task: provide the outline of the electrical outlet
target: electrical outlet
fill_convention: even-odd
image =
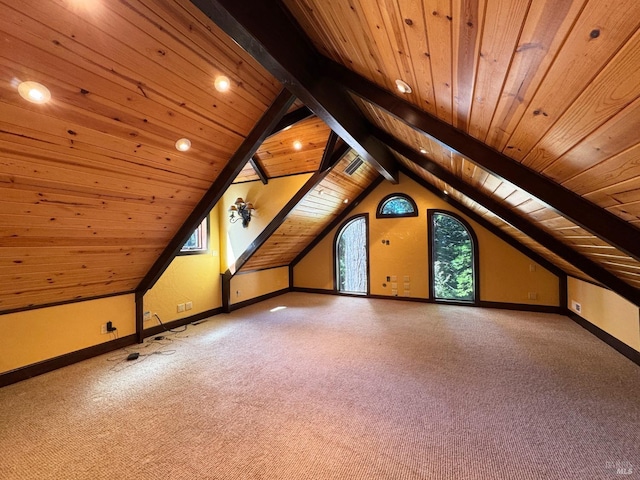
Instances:
[[[101,325],[101,334],[106,334],[108,333],[107,329],[107,325],[106,323]]]
[[[180,313],[185,311],[185,304],[183,303],[181,303],[177,305],[177,312]]]
[[[571,301],[571,309],[578,313],[581,313],[581,304],[577,302],[574,300]]]
[[[406,297],[410,297],[410,290],[406,290],[406,288],[403,293],[404,296]]]
[[[406,283],[410,282],[410,276],[406,275],[404,277],[404,282]]]
[[[531,272],[535,272],[536,270],[536,265],[534,264],[530,264],[529,267],[529,271]]]
[[[236,292],[236,297],[239,297],[240,293],[240,292],[238,289]]]
[[[397,282],[397,277],[396,275],[392,275],[391,277],[391,281],[393,282]]]
[[[149,311],[145,311],[143,315],[143,320],[146,321],[147,321],[151,320],[151,312]]]
[[[391,293],[392,293],[393,296],[398,296],[398,290],[396,289],[392,289]]]
[[[531,300],[537,300],[537,293],[535,292],[528,292],[528,299]]]
[[[193,302],[191,301],[185,303],[185,310],[191,310],[193,307]]]

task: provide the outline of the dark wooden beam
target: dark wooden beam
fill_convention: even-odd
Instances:
[[[257,175],[263,184],[268,184],[268,178],[266,173],[257,155],[253,155],[249,160],[249,162]]]
[[[367,128],[367,122],[347,93],[338,83],[321,74],[322,57],[299,26],[279,1],[251,0],[190,0],[198,8],[279,80],[361,156],[366,161],[376,168],[387,180],[396,183],[398,178],[397,163],[391,152],[371,135]]]
[[[587,200],[461,131],[421,110],[409,102],[394,95],[357,74],[332,61],[325,59],[326,74],[361,98],[381,108],[414,129],[433,138],[440,143],[464,156],[472,162],[498,177],[509,182],[528,193],[578,225],[634,258],[640,261],[640,229],[592,203]]]
[[[286,114],[276,125],[271,131],[268,136],[274,135],[292,126],[301,121],[314,116],[314,114],[307,106],[303,106],[299,108]]]
[[[139,284],[135,292],[142,295],[154,285],[196,228],[219,200],[249,159],[253,156],[268,134],[283,116],[295,99],[293,95],[285,89],[278,96],[257,123],[220,173],[212,185],[183,224],[160,256]]]
[[[628,284],[594,262],[585,257],[550,234],[533,224],[490,196],[471,186],[440,165],[426,157],[386,132],[379,129],[374,129],[374,134],[388,146],[409,160],[447,183],[453,188],[490,211],[546,248],[596,280],[636,305],[640,306],[640,291]]]
[[[336,149],[336,145],[339,139],[338,135],[335,132],[331,131],[327,141],[319,167],[320,172],[326,171],[333,167],[336,164],[331,164],[332,159],[332,155],[335,149]],[[342,158],[342,155],[339,157]]]

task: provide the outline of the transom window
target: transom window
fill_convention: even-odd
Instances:
[[[394,193],[383,198],[379,203],[377,211],[376,218],[385,218],[408,217],[418,216],[418,211],[417,206],[414,200],[406,194],[398,193]]]

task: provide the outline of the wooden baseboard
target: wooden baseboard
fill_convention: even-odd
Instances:
[[[282,295],[291,291],[289,287],[276,291],[257,297],[235,304],[230,305],[229,311],[234,311],[263,301],[272,298]]]
[[[0,375],[0,387],[2,387],[46,373],[100,355],[111,352],[136,343],[136,335],[135,334],[120,338],[72,352],[40,362],[15,369]]]
[[[146,338],[157,335],[170,330],[214,316],[224,312],[222,306],[214,309],[209,310],[187,317],[179,319],[162,324],[143,329],[143,338]]]
[[[362,298],[368,298],[398,301],[403,301],[438,304],[461,306],[471,306],[485,308],[493,308],[520,311],[526,311],[544,313],[564,314],[566,310],[558,306],[550,306],[514,303],[481,301],[476,304],[471,304],[463,302],[436,302],[431,299],[411,297],[376,295],[363,295],[344,293],[332,290],[298,287],[292,287],[291,292],[311,293]]]
[[[567,310],[567,316],[581,326],[620,353],[636,364],[640,366],[640,352],[631,347],[592,323],[572,311]]]

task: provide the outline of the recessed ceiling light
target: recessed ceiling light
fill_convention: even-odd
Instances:
[[[224,92],[228,91],[231,85],[231,83],[228,77],[224,76],[219,76],[215,79],[214,84],[215,88],[220,92]]]
[[[189,139],[185,138],[180,138],[180,139],[176,141],[175,146],[176,149],[180,151],[185,152],[189,150],[191,146],[191,143]]]
[[[445,195],[449,195],[448,191],[444,190],[443,192]]]
[[[398,78],[395,82],[398,90],[399,91],[404,94],[410,94],[412,91],[411,87],[405,82],[399,79]]]
[[[302,144],[303,143],[298,140],[297,140],[293,142],[293,146],[295,150],[301,150],[303,146]]]
[[[420,148],[420,153],[425,154],[429,153],[428,152],[425,148]]]
[[[347,204],[349,201],[348,197],[347,199],[346,197],[343,201],[343,203]]]
[[[39,83],[31,81],[27,81],[25,82],[21,82],[18,86],[18,91],[21,97],[26,100],[33,103],[39,104],[43,104],[47,102],[51,99],[51,94],[49,90],[43,85]]]

